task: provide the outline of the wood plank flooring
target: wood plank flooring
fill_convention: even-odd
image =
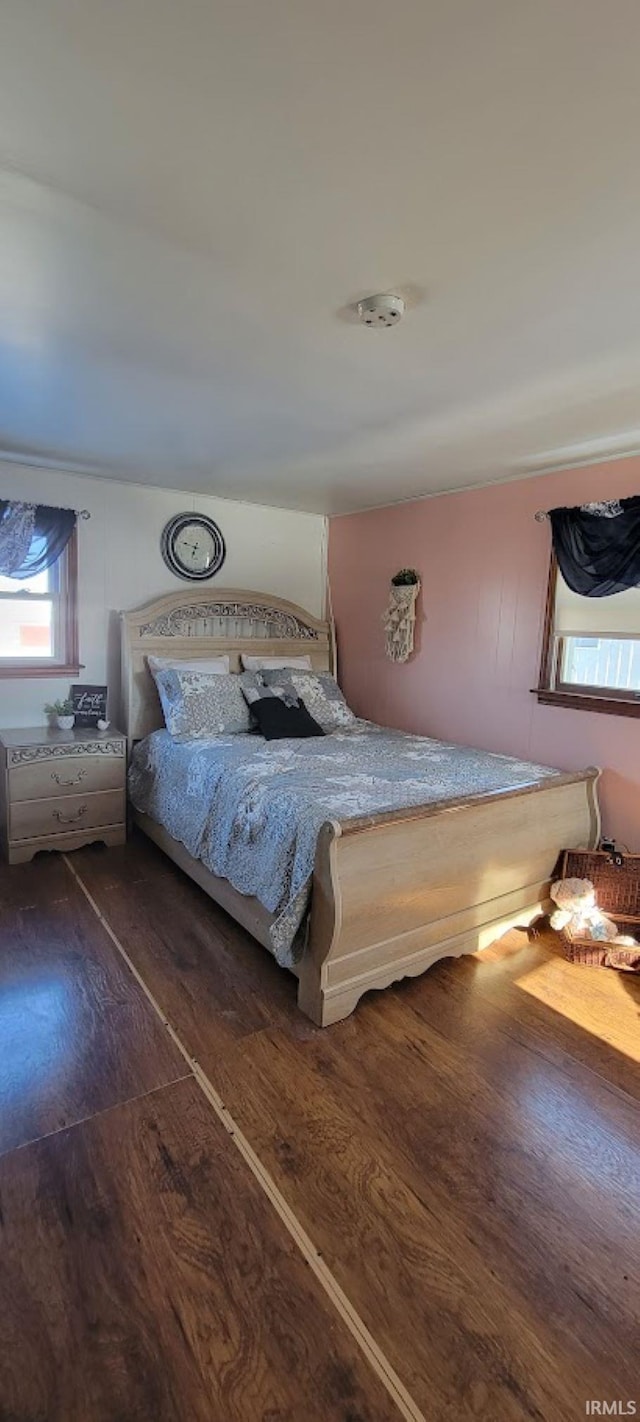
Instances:
[[[0,872],[0,1024],[0,1113],[4,1155],[0,1160],[0,1419],[21,1422],[217,1419],[367,1422],[410,1416],[450,1422],[578,1419],[588,1399],[637,1399],[640,1280],[640,980],[569,966],[542,940],[515,933],[480,958],[440,963],[422,978],[366,998],[349,1020],[321,1033],[297,1013],[294,980],[141,836],[122,849],[85,848],[68,861],[160,1008],[145,995],[70,869],[57,856]],[[321,1256],[328,1283],[297,1247],[302,1230]],[[235,1139],[221,1124],[220,1098],[231,1113]],[[355,1324],[337,1305],[346,1296]]]
[[[171,1020],[195,1057],[213,1060],[237,1041],[268,1026],[281,1025],[310,1037],[316,1030],[296,1009],[297,982],[239,925],[218,908],[146,838],[139,834],[125,850],[107,851],[89,845],[86,853],[73,855],[73,865],[117,936],[135,961],[137,967],[160,1003],[171,1005]],[[117,874],[110,865],[110,854],[129,854],[132,870],[125,873],[126,858],[121,857]]]
[[[262,1034],[228,1062],[221,1093],[300,1218],[315,1233],[325,1258],[392,1362],[424,1411],[436,1402],[438,1416],[474,1417],[480,1399],[488,1417],[571,1416],[577,1395],[600,1396],[605,1377],[617,1396],[627,1395],[635,1378],[640,1274],[634,1184],[638,1168],[636,1107],[592,1089],[584,1103],[537,1065],[526,1086],[508,1055],[497,1052],[490,1070],[472,1066],[420,1018],[389,1004],[382,1024],[366,1011],[350,1043],[324,1040],[303,1052],[280,1033]],[[602,1208],[603,1194],[618,1199],[615,1213]]]
[[[3,1415],[17,1418],[144,1419],[150,1422],[246,1422],[249,1418],[394,1419],[395,1409],[310,1274],[255,1179],[245,1168],[193,1079],[187,1079],[5,1156],[0,1166],[4,1245],[0,1290],[0,1351],[6,1376]],[[32,1242],[25,1268],[24,1217],[31,1221]]]
[[[0,913],[0,1081],[0,1152],[45,1135],[135,1096],[151,1091],[185,1075],[188,1069],[146,999],[67,871],[69,896],[42,906]]]

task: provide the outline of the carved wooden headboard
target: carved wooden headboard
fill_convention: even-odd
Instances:
[[[240,589],[188,589],[156,599],[137,609],[121,614],[122,634],[123,690],[125,726],[130,743],[149,734],[163,725],[162,713],[154,681],[148,669],[146,657],[150,654],[183,660],[225,653],[230,656],[230,671],[241,670],[240,652],[266,655],[309,655],[314,669],[336,671],[334,624],[316,618],[297,605],[267,594]]]

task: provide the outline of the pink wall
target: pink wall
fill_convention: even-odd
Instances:
[[[329,554],[331,589],[337,625],[341,682],[352,706],[360,714],[379,722],[568,769],[602,766],[601,796],[604,829],[640,852],[640,720],[539,705],[529,689],[537,684],[550,546],[550,525],[534,522],[535,510],[640,493],[640,456],[496,486],[430,498],[331,520]],[[417,651],[407,665],[394,665],[385,658],[381,620],[390,578],[402,566],[416,566],[423,581],[418,610]]]

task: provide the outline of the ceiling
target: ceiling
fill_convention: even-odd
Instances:
[[[0,9],[0,451],[116,477],[323,512],[351,510],[640,447],[640,186],[638,179],[640,4],[633,0],[303,0],[4,0]],[[409,310],[399,326],[374,332],[354,321],[351,303],[376,290],[404,293]]]

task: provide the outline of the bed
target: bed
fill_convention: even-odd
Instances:
[[[263,743],[260,737],[233,737],[229,742],[195,746],[196,763],[185,748],[171,747],[146,657],[171,655],[175,660],[228,653],[231,670],[240,670],[240,653],[309,657],[315,671],[336,670],[333,625],[280,598],[244,590],[193,590],[171,594],[122,615],[123,690],[126,726],[134,767],[134,821],[178,865],[297,976],[299,1007],[321,1027],[348,1016],[364,992],[423,972],[440,958],[477,950],[516,924],[526,925],[543,907],[559,850],[568,845],[594,845],[599,833],[596,768],[570,775],[422,738],[409,738],[360,723],[354,730],[319,741]],[[251,862],[244,856],[241,876],[215,840],[215,815],[232,813],[233,775],[238,782],[236,810],[249,781],[253,786],[273,768],[274,778],[264,805],[285,791],[304,807],[306,830],[313,829],[313,847],[305,836],[304,894],[294,894],[293,917],[251,891]],[[194,784],[194,774],[227,798],[215,801],[215,813],[196,843],[162,808],[157,792],[163,775]],[[413,755],[418,770],[410,791],[399,792],[394,785]],[[438,784],[438,798],[426,804],[414,784],[421,778]],[[360,802],[349,793],[350,760],[366,792]],[[471,793],[447,795],[447,784],[471,786]],[[389,766],[387,793],[375,764]],[[245,892],[210,865],[226,869]],[[318,791],[318,775],[333,784]],[[444,757],[451,780],[439,774]],[[246,839],[263,831],[242,828]],[[342,798],[332,781],[343,781]],[[398,746],[396,775],[393,746]]]

